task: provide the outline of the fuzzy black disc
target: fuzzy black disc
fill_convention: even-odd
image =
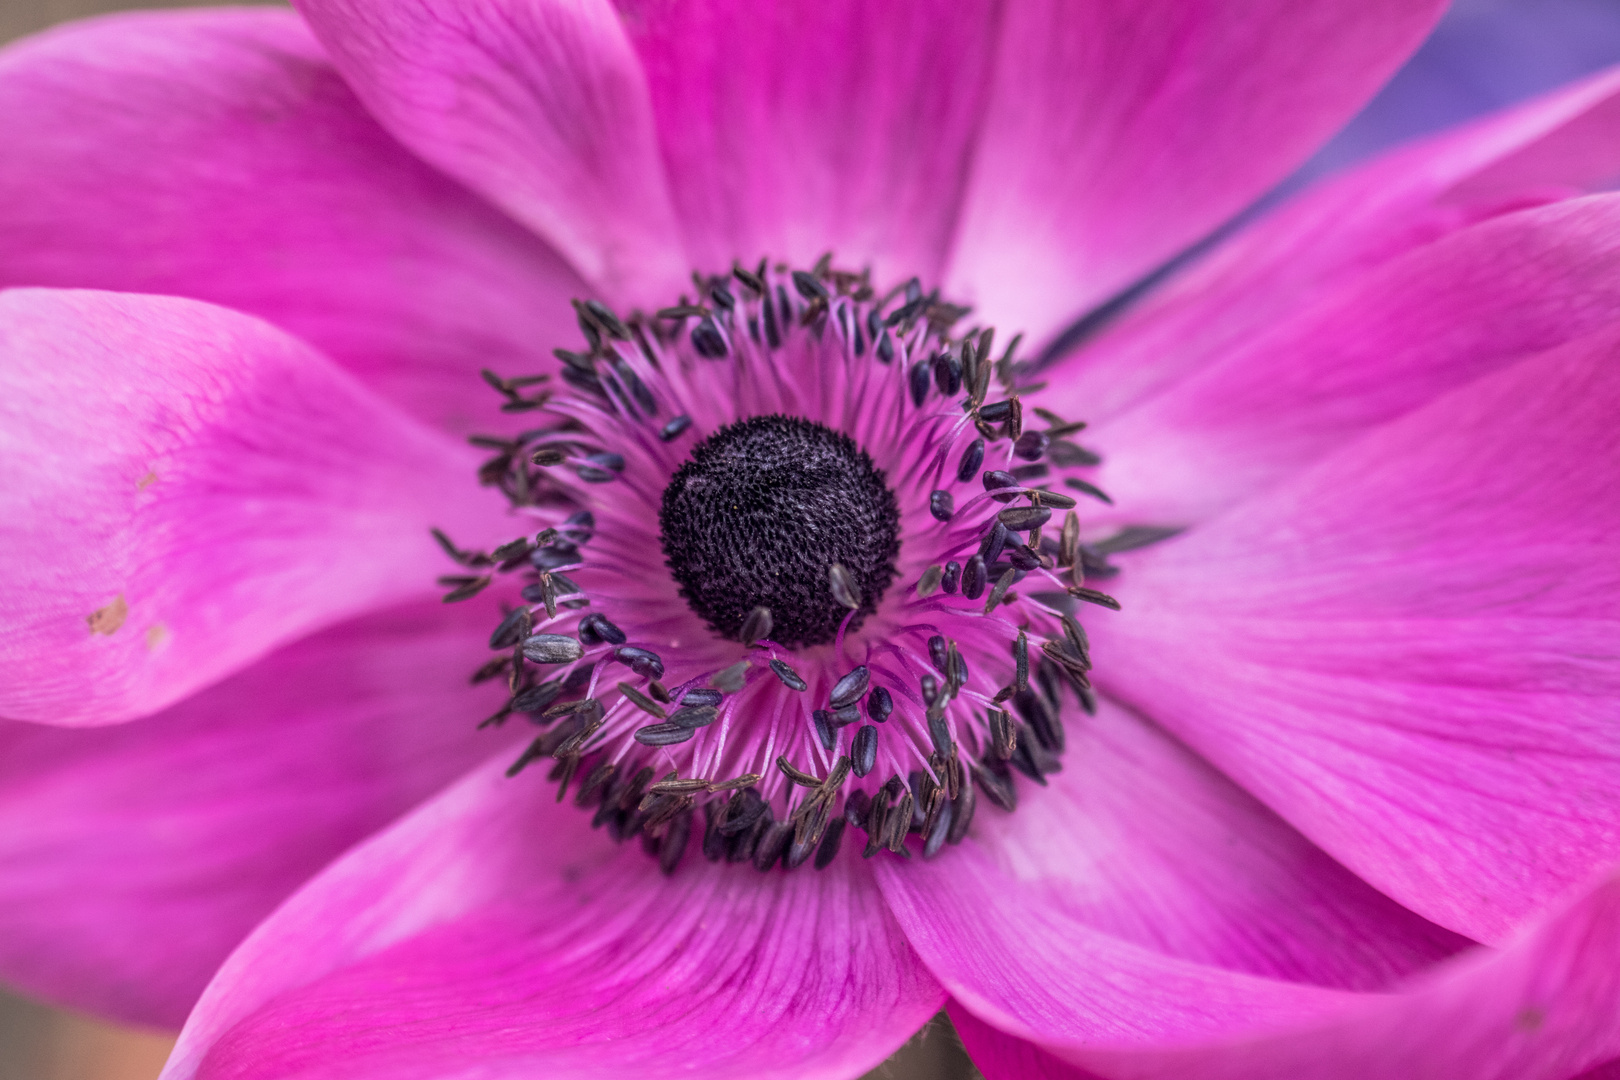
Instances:
[[[802,418],[773,415],[747,419],[723,428],[698,445],[664,491],[660,518],[662,543],[668,567],[693,611],[724,637],[737,639],[745,618],[758,605],[772,610],[771,640],[792,647],[831,642],[849,609],[833,597],[828,570],[840,562],[854,577],[863,603],[850,627],[855,628],[873,610],[894,577],[899,544],[897,499],[867,453],[846,435]]]

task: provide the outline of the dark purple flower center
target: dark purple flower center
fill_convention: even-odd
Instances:
[[[720,635],[733,640],[769,638],[782,646],[799,647],[832,642],[841,625],[852,631],[873,611],[894,578],[899,547],[898,501],[867,453],[847,435],[803,418],[772,415],[749,418],[722,428],[698,445],[664,491],[660,516],[661,540],[668,567],[692,610]],[[853,596],[839,597],[829,585],[834,566],[844,567]]]

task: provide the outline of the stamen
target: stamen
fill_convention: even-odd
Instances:
[[[584,350],[557,349],[562,380],[484,373],[504,412],[525,414],[533,426],[517,435],[472,437],[489,454],[478,481],[500,491],[535,530],[485,554],[434,536],[460,572],[443,577],[447,600],[464,600],[516,574],[522,605],[505,612],[488,639],[500,656],[477,669],[474,681],[506,677],[511,695],[486,727],[524,718],[542,729],[511,765],[511,775],[533,783],[536,761],[551,758],[550,779],[616,841],[635,837],[666,873],[676,872],[689,846],[713,862],[750,863],[757,871],[831,865],[849,827],[864,832],[863,856],[935,857],[968,834],[981,792],[998,809],[1016,809],[1021,779],[1044,785],[1065,747],[1064,708],[1095,711],[1090,644],[1074,612],[1080,604],[1119,607],[1094,585],[1117,572],[1108,556],[1171,537],[1175,531],[1140,525],[1085,543],[1074,493],[1108,502],[1108,496],[1076,474],[1101,459],[1070,439],[1085,427],[1035,407],[1026,431],[1024,395],[1033,394],[1015,337],[996,358],[991,328],[956,329],[969,312],[910,279],[880,297],[865,274],[833,269],[829,257],[807,271],[768,263],[694,280],[695,292],[653,315],[618,313],[596,299],[575,303]]]

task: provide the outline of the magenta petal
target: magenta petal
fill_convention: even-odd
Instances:
[[[546,237],[587,278],[619,300],[658,307],[679,291],[688,272],[658,154],[645,75],[608,0],[472,0],[451,5],[427,0],[302,0],[298,5],[346,78],[386,128],[428,161],[472,186]]]
[[[745,865],[709,864],[697,851],[697,836],[672,878],[664,877],[635,841],[617,848],[573,805],[561,804],[537,776],[506,780],[496,762],[336,863],[268,919],[223,967],[185,1029],[164,1080],[448,1076],[476,1059],[480,1077],[645,1077],[678,1073],[712,1078],[855,1076],[893,1051],[943,1003],[943,994],[906,944],[862,862],[845,857],[827,869],[760,874]]]
[[[878,878],[889,894],[965,892],[955,903],[973,904],[980,890],[996,893],[995,905],[1044,913],[1041,919],[1102,933],[1170,956],[1256,975],[1350,989],[1379,989],[1456,951],[1470,943],[1425,921],[1368,887],[1239,788],[1150,724],[1104,700],[1097,715],[1070,725],[1070,747],[1048,789],[1031,792],[1010,816],[981,803],[971,835],[959,851],[917,866],[884,860]],[[1001,935],[1022,936],[1028,928],[1019,919],[985,917],[971,926],[935,919],[942,940],[956,939],[955,954],[980,954],[1019,947],[993,944]]]
[[[257,319],[191,300],[97,292],[14,290],[0,294],[0,452],[7,463],[7,482],[0,486],[0,545],[6,568],[0,598],[0,717],[73,725],[107,724],[154,712],[320,625],[392,600],[425,593],[450,565],[427,534],[434,524],[458,529],[469,542],[486,542],[502,528],[499,508],[472,480],[476,458],[389,407],[309,347]]]
[[[1350,117],[1419,42],[1443,6],[1433,0],[1276,0],[1240,5],[1180,0],[1094,0],[1081,4],[1046,1],[1008,5],[1001,30],[995,80],[976,152],[961,231],[947,284],[994,324],[1043,337],[1204,234],[1280,179]]]
[[[955,1003],[950,1010],[971,1055],[989,1080],[1093,1080],[1096,1076],[1140,1080],[1359,1080],[1370,1076],[1412,1080],[1609,1080],[1620,1052],[1620,1029],[1614,1022],[1620,994],[1620,879],[1609,877],[1498,952],[1481,949],[1443,965],[1395,993],[1356,996],[1312,1022],[1238,1038],[1218,1038],[1196,1043],[1168,1039],[1161,1045],[1123,1046],[1109,1040],[1081,1040],[1058,1024],[1005,1024],[981,1011]]]
[[[306,638],[139,724],[86,732],[0,721],[0,980],[37,996],[128,1022],[178,1028],[216,967],[267,913],[332,858],[467,769],[499,740],[473,727],[504,700],[501,686],[468,689],[466,674],[484,660],[491,605],[449,607],[431,602],[379,613]]]
[[[1124,601],[1120,616],[1091,621],[1101,674],[1110,690],[1145,709],[1367,881],[1428,918],[1482,941],[1497,941],[1544,905],[1620,858],[1620,647],[1620,502],[1613,489],[1620,462],[1620,330],[1611,328],[1468,385],[1365,437],[1295,479],[1178,539],[1128,558],[1113,591]]]
[[[550,366],[549,346],[575,335],[567,299],[587,290],[564,262],[526,229],[409,154],[365,112],[296,15],[271,9],[220,9],[117,16],[64,27],[0,53],[0,114],[9,118],[0,141],[0,284],[83,287],[190,296],[256,314],[306,339],[417,415],[460,431],[485,420],[493,399],[476,372],[487,365],[505,373]]]
[[[1238,233],[1155,291],[1106,332],[1069,359],[1052,392],[1055,401],[1094,422],[1108,420],[1147,395],[1248,345],[1250,340],[1397,257],[1485,219],[1604,185],[1620,172],[1620,69],[1614,69],[1519,107],[1394,152],[1315,187]]]
[[[1620,312],[1620,197],[1594,195],[1498,217],[1411,252],[1320,300],[1089,433],[1107,459],[1096,479],[1105,489],[1120,493],[1122,509],[1136,519],[1178,524],[1203,519],[1297,471],[1376,426],[1409,412],[1457,386],[1606,325]]]
[[[918,274],[930,285],[937,283],[954,229],[975,136],[987,93],[998,19],[995,5],[984,0],[910,3],[845,0],[763,4],[749,0],[621,0],[619,7],[646,69],[673,195],[695,263],[723,271],[735,257],[750,265],[764,254],[808,265],[830,250],[844,266],[870,266],[884,287]]]

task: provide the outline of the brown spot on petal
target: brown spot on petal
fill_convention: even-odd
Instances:
[[[92,634],[110,635],[117,631],[126,621],[129,611],[128,605],[121,593],[112,602],[87,616],[87,623]]]
[[[158,475],[154,472],[148,471],[137,483],[137,491],[143,491],[154,483],[159,479]]]
[[[166,644],[170,636],[169,630],[162,624],[155,624],[147,629],[144,636],[145,645],[148,651],[156,651]]]
[[[1526,1032],[1533,1032],[1541,1028],[1546,1019],[1544,1010],[1536,1006],[1526,1006],[1519,1011],[1514,1019],[1517,1027]]]

